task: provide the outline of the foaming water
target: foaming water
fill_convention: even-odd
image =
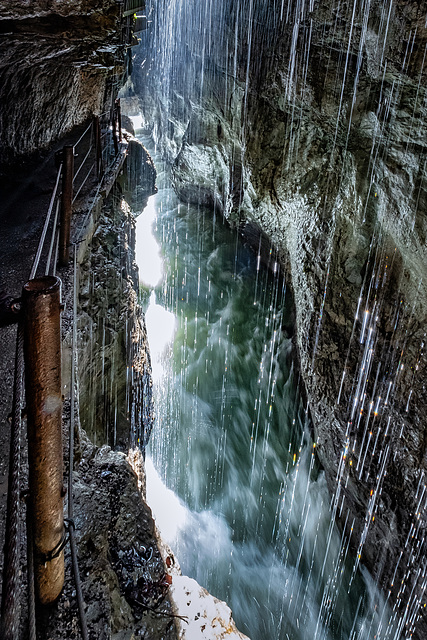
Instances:
[[[306,640],[355,640],[397,638],[387,607],[365,571],[352,577],[353,562],[346,539],[339,532],[331,518],[330,501],[325,478],[317,462],[304,407],[300,397],[293,358],[292,336],[288,334],[290,307],[282,277],[262,267],[260,261],[212,211],[179,203],[161,172],[159,179],[160,190],[151,201],[144,241],[153,243],[153,251],[163,254],[163,277],[150,294],[146,316],[153,361],[156,421],[147,462],[147,497],[163,536],[176,553],[183,571],[231,606],[238,627],[254,640]]]

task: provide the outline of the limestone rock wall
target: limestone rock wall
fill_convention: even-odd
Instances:
[[[82,440],[82,457],[74,472],[74,490],[76,538],[79,555],[79,565],[89,638],[101,640],[127,640],[143,636],[172,640],[176,638],[173,611],[168,593],[169,583],[162,558],[156,541],[155,527],[150,510],[143,500],[138,485],[138,478],[123,453],[115,452],[106,446],[97,448],[83,435]],[[74,584],[67,570],[65,588],[53,611],[45,613],[41,628],[45,637],[57,640],[81,633]],[[71,562],[67,547],[66,564],[68,568]]]
[[[100,113],[111,104],[112,85],[121,80],[123,69],[123,49],[120,43],[120,4],[112,0],[88,0],[79,2],[37,1],[13,2],[9,0],[0,0],[0,99],[2,106],[0,113],[0,142],[2,149],[1,163],[10,162],[25,154],[41,150],[95,112]]]
[[[155,170],[146,151],[135,139],[130,139],[125,174],[113,190],[96,221],[96,228],[79,267],[79,300],[78,353],[80,388],[80,418],[82,425],[92,442],[99,445],[106,444],[127,451],[129,447],[146,446],[154,420],[151,392],[151,366],[144,317],[138,303],[139,280],[137,266],[134,259],[135,245],[135,216],[124,196],[130,185],[135,191],[137,182],[141,200],[143,192],[145,200],[155,191]],[[144,175],[139,175],[137,180],[134,170],[135,154],[143,168],[147,161]]]

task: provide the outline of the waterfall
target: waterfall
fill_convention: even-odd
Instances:
[[[425,57],[416,54],[416,29],[392,51],[389,34],[397,39],[391,2],[380,7],[371,2],[331,3],[320,8],[311,0],[153,0],[146,5],[153,24],[144,41],[144,132],[150,132],[159,167],[165,157],[173,168],[161,170],[160,190],[141,219],[153,221],[164,262],[161,281],[146,282],[147,314],[158,337],[156,380],[157,425],[151,444],[151,476],[175,515],[168,537],[186,571],[232,606],[236,622],[252,638],[324,639],[409,638],[418,621],[426,583],[425,542],[420,517],[425,508],[423,470],[402,471],[412,435],[405,420],[422,388],[416,376],[424,351],[421,296],[424,290],[421,240],[412,240],[423,183],[423,161],[416,156],[415,130],[421,134],[422,77]],[[394,177],[395,162],[403,144],[392,128],[410,95],[415,101],[404,138],[408,154],[408,183]],[[264,228],[273,241],[267,270],[263,265],[264,251],[253,254],[241,243],[237,229]],[[396,526],[395,514],[387,504],[394,495],[393,472],[402,480],[396,496],[408,499],[407,520]],[[315,434],[300,389],[302,373],[316,419]],[[411,245],[405,276],[398,248]],[[285,283],[292,280],[296,310],[292,310]],[[376,586],[364,565],[366,558],[380,581]],[[296,316],[298,335],[292,335],[290,318]],[[403,214],[397,222],[389,212],[402,208]],[[293,345],[297,342],[300,361],[297,367]],[[415,326],[409,349],[408,327]],[[396,196],[397,184],[406,198]]]

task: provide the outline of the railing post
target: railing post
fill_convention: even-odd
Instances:
[[[59,266],[67,266],[69,261],[69,252],[72,208],[73,185],[74,169],[74,146],[68,145],[63,147],[63,173],[62,186],[61,209],[60,225],[59,248]]]
[[[93,130],[95,143],[96,159],[96,169],[98,181],[102,178],[103,173],[102,156],[102,148],[101,133],[100,120],[99,116],[95,115],[93,117]]]
[[[61,304],[60,299],[61,281],[57,277],[45,276],[28,281],[23,290],[25,381],[26,393],[29,464],[29,505],[34,535],[34,557],[36,594],[41,604],[53,603],[60,594],[64,581],[64,553],[61,547],[64,529],[63,501],[64,497],[63,474],[61,362],[60,319]]]

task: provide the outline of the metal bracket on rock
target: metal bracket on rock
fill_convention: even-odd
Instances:
[[[0,292],[0,327],[4,327],[18,322],[20,316],[21,306],[20,308],[21,298],[14,298],[8,295],[4,292]]]
[[[55,547],[50,551],[46,553],[40,553],[39,555],[41,564],[47,565],[46,564],[59,556],[65,547],[68,541],[68,537],[64,529],[61,539]]]

